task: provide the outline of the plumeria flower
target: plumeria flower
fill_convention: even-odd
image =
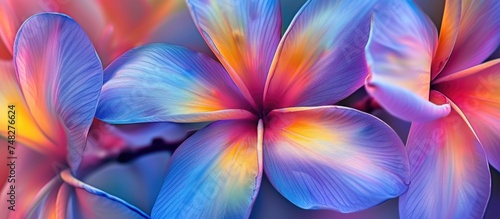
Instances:
[[[270,181],[281,194],[297,206],[308,209],[332,209],[343,212],[351,212],[369,208],[406,191],[408,170],[406,153],[400,139],[387,125],[370,115],[349,108],[330,105],[346,97],[362,86],[367,73],[364,51],[374,1],[307,1],[301,9],[280,41],[281,25],[279,1],[222,1],[188,0],[188,6],[200,32],[222,65],[203,54],[177,46],[162,44],[153,44],[131,50],[112,63],[105,71],[111,78],[103,87],[96,116],[108,123],[136,123],[166,121],[181,123],[215,121],[188,138],[174,153],[169,162],[168,172],[152,212],[152,218],[244,218],[249,216],[260,186],[264,170]],[[357,38],[359,45],[352,45]]]
[[[390,5],[383,8],[376,9],[370,38],[366,48],[371,75],[367,81],[367,90],[385,109],[394,115],[409,121],[413,121],[407,143],[410,162],[411,182],[409,189],[400,199],[400,213],[403,218],[482,218],[490,195],[490,175],[488,163],[500,171],[500,80],[500,58],[481,64],[498,46],[500,41],[500,1],[494,0],[467,1],[448,0],[445,6],[443,19],[439,37],[436,29],[428,17],[424,14],[410,1],[392,1]]]
[[[89,128],[93,120],[103,81],[103,72],[101,63],[92,44],[85,33],[75,21],[65,15],[52,13],[46,13],[33,16],[22,25],[15,39],[13,52],[14,68],[2,67],[2,86],[8,86],[10,93],[1,93],[2,109],[14,104],[15,122],[0,121],[2,127],[13,126],[15,131],[14,155],[15,169],[15,181],[5,184],[2,191],[3,195],[14,192],[16,197],[13,209],[0,208],[0,218],[95,218],[107,215],[126,217],[145,218],[150,217],[141,210],[116,197],[83,182],[77,178],[82,174],[80,167]],[[2,129],[0,133],[4,139],[12,139],[11,134]]]
[[[58,12],[67,14],[74,18],[84,29],[95,46],[100,57],[105,67],[113,60],[124,52],[136,46],[149,41],[152,34],[154,34],[162,23],[171,18],[176,13],[185,8],[185,3],[181,0],[140,0],[112,1],[114,0],[88,1],[54,0],[0,0],[0,37],[3,44],[0,41],[0,58],[6,58],[11,57],[12,47],[17,30],[25,19],[37,13],[44,12]]]

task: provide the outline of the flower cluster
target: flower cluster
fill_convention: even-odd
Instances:
[[[9,149],[2,149],[10,163],[1,172],[2,197],[6,196],[7,204],[0,207],[0,218],[249,218],[264,178],[288,201],[302,209],[323,209],[346,213],[361,211],[398,197],[400,218],[482,218],[492,191],[489,165],[500,171],[500,59],[487,60],[500,44],[500,0],[446,0],[440,31],[412,0],[307,0],[283,33],[282,8],[286,1],[270,0],[238,0],[108,1],[43,1],[31,6],[8,0],[0,2],[0,81],[1,124],[0,137],[9,143]],[[207,43],[201,47],[191,38],[185,46],[162,40],[163,32],[173,39],[186,36],[166,24],[185,14],[184,24],[193,24],[200,33],[188,33]],[[396,125],[390,126],[376,116],[375,108],[389,113],[390,117],[412,124],[407,130]],[[409,131],[408,137],[396,133]]]

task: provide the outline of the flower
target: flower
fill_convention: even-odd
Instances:
[[[308,1],[301,9],[280,41],[281,15],[278,1],[223,1],[189,0],[188,6],[200,32],[222,65],[206,56],[178,46],[162,44],[153,44],[137,48],[127,52],[112,63],[104,72],[111,78],[104,84],[96,116],[106,122],[116,124],[168,121],[181,123],[215,121],[188,138],[174,153],[169,163],[168,172],[152,212],[152,218],[237,218],[248,217],[258,192],[264,170],[270,181],[281,194],[299,207],[310,209],[332,209],[344,212],[356,211],[376,205],[389,198],[398,196],[407,189],[408,162],[402,142],[388,126],[373,116],[345,107],[328,105],[343,99],[362,86],[367,72],[363,49],[367,39],[372,8],[376,1]]]
[[[408,192],[400,197],[400,213],[403,218],[481,218],[485,211],[490,192],[490,176],[488,161],[495,169],[500,169],[500,133],[500,58],[481,64],[498,46],[500,41],[500,2],[493,0],[469,1],[450,1],[446,2],[439,38],[435,27],[427,16],[420,11],[411,1],[394,1],[384,8],[376,9],[370,38],[366,48],[367,59],[371,73],[366,83],[367,90],[385,109],[394,115],[412,122],[407,144],[410,162],[411,182]]]
[[[93,120],[103,81],[103,72],[101,64],[92,44],[85,33],[75,21],[65,15],[54,13],[45,13],[32,16],[22,25],[15,39],[13,54],[13,62],[6,62],[0,76],[9,93],[2,93],[1,103],[3,115],[7,115],[7,110],[13,111],[14,118],[0,120],[3,127],[9,126],[9,130],[14,130],[13,134],[2,129],[0,133],[3,138],[14,140],[8,144],[14,147],[11,159],[15,164],[13,180],[3,186],[2,194],[13,193],[18,197],[14,198],[13,209],[0,208],[0,218],[53,218],[57,216],[65,217],[94,218],[105,214],[149,217],[144,212],[120,199],[85,183],[75,177],[80,175],[83,153],[87,138],[87,134]]]

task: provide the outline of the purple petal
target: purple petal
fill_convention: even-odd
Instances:
[[[395,132],[388,126],[373,116],[352,109],[335,106],[330,107],[288,108],[273,111],[264,133],[264,167],[269,180],[282,195],[299,207],[309,209],[332,209],[343,212],[353,212],[372,207],[390,198],[396,197],[406,191],[407,187],[409,171],[406,152],[403,144]]]

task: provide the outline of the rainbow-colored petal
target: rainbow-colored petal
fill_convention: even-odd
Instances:
[[[53,13],[37,14],[29,18],[20,29],[16,38],[14,49],[14,62],[19,83],[31,115],[35,118],[36,124],[53,143],[59,147],[59,151],[67,152],[69,164],[74,172],[81,161],[86,141],[86,136],[95,114],[95,110],[102,85],[102,66],[90,41],[79,25],[72,19],[64,15]]]
[[[469,120],[473,129],[485,151],[489,161],[493,167],[500,170],[500,100],[500,58],[456,73],[449,76],[440,78],[435,86],[437,90],[441,92],[449,98],[456,104]]]
[[[0,60],[0,81],[2,81],[2,85],[0,87],[0,102],[1,106],[0,111],[3,115],[8,115],[9,107],[7,106],[14,105],[15,117],[14,124],[9,124],[9,120],[5,119],[0,120],[0,126],[5,128],[0,130],[0,136],[7,138],[9,129],[10,130],[15,132],[16,141],[31,148],[43,153],[50,153],[55,155],[60,154],[57,145],[54,145],[43,133],[37,126],[26,105],[17,81],[13,63],[11,60]],[[14,128],[8,129],[9,125]]]
[[[407,192],[400,197],[399,202],[400,216],[404,218],[481,218],[485,211],[490,192],[490,174],[487,159],[481,146],[463,118],[459,109],[454,107],[448,116],[426,123],[414,122],[410,130],[407,146],[410,161],[411,175],[411,183]],[[441,103],[446,102],[446,98],[437,92],[431,92],[431,98],[432,102]]]
[[[251,113],[245,110],[249,108],[243,96],[222,66],[207,56],[182,47],[164,44],[149,44],[129,51],[113,62],[105,71],[105,84],[103,88],[99,105],[96,116],[103,121],[114,124],[152,122],[191,122],[212,121],[222,119],[234,119],[252,117]]]
[[[228,120],[215,122],[197,132],[189,138],[176,150],[171,158],[166,177],[161,190],[152,211],[152,218],[246,218],[250,215],[251,207],[254,202],[260,186],[262,171],[262,137],[263,127],[261,123],[241,120]]]
[[[367,74],[364,51],[364,47],[367,41],[372,9],[376,1],[307,1],[295,17],[281,41],[266,82],[265,103],[266,108],[271,109],[296,106],[312,106],[336,103],[361,87]]]
[[[188,0],[187,2],[196,25],[199,29],[202,36],[227,70],[232,78],[244,93],[247,98],[253,98],[248,101],[254,101],[254,104],[261,105],[263,92],[267,74],[280,39],[281,29],[281,14],[279,1],[275,0],[258,1],[236,0]]]
[[[434,79],[441,71],[445,67],[448,60],[455,45],[456,40],[458,33],[460,23],[462,4],[462,0],[446,0],[445,5],[444,12],[442,20],[438,43],[432,62],[431,73],[431,79]]]
[[[265,123],[264,142],[264,165],[265,171],[270,181],[281,194],[297,206],[308,209],[332,209],[343,212],[353,212],[374,206],[390,198],[396,197],[405,192],[407,188],[409,171],[407,157],[403,143],[392,129],[381,121],[370,115],[349,108],[334,106],[312,107],[286,108],[272,111],[268,122]]]
[[[496,0],[462,0],[460,23],[458,34],[452,53],[445,67],[438,77],[443,77],[474,66],[481,63],[487,58],[496,50],[500,43],[500,1]]]
[[[436,105],[428,101],[430,86],[430,69],[437,42],[437,32],[435,27],[427,16],[421,12],[415,4],[410,1],[393,0],[376,8],[369,41],[366,47],[367,60],[371,75],[366,81],[366,88],[369,94],[375,98],[389,113],[408,121],[424,121],[438,118],[447,115],[450,110],[449,104]]]
[[[42,188],[39,193],[37,199],[25,201],[31,203],[31,207],[22,211],[11,212],[8,218],[98,218],[107,217],[136,218],[140,218],[144,219],[149,217],[146,213],[117,197],[108,194],[96,188],[82,182],[72,176],[69,170],[63,170],[60,175],[54,178]]]

